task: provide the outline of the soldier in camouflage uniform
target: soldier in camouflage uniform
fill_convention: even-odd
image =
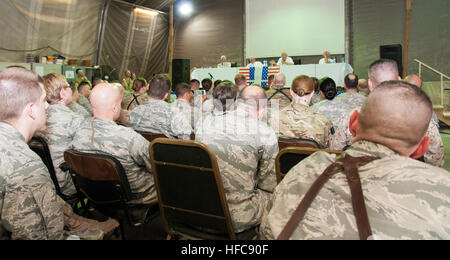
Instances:
[[[56,73],[52,73],[44,76],[44,85],[47,96],[47,101],[50,105],[47,111],[46,129],[43,131],[39,131],[35,134],[45,139],[48,144],[55,171],[58,182],[62,193],[68,196],[76,194],[76,190],[69,172],[62,171],[59,166],[64,163],[64,159],[63,155],[66,150],[70,149],[70,144],[76,132],[79,128],[84,119],[70,110],[66,105],[72,101],[72,92],[64,76]]]
[[[74,87],[78,89],[79,85],[83,82],[85,82],[89,85],[90,89],[92,87],[92,83],[89,80],[84,74],[83,70],[82,69],[78,69],[76,70],[77,76],[73,81]]]
[[[190,102],[193,100],[193,95],[188,84],[184,83],[179,83],[176,88],[175,91],[177,98],[172,104],[171,102],[171,108],[179,111],[174,111],[174,113],[181,113],[184,118],[188,119],[188,120],[191,124],[191,126],[192,130],[195,125],[195,110],[198,113],[197,108],[192,106]],[[197,116],[200,116],[200,114],[197,114]]]
[[[445,163],[444,159],[445,153],[442,139],[439,133],[438,125],[431,119],[426,135],[426,136],[430,137],[430,144],[428,150],[424,155],[424,160],[425,162],[438,167],[442,167]],[[369,71],[369,87],[371,92],[375,89],[377,85],[384,81],[389,80],[401,79],[398,75],[398,69],[395,61],[387,60],[378,60],[371,64]],[[330,147],[331,149],[340,150],[344,149],[350,145],[353,141],[353,137],[349,130],[349,124],[353,111],[351,110],[344,114],[340,120],[336,128],[336,132],[332,140]],[[354,109],[359,110],[359,107]]]
[[[355,74],[351,73],[345,76],[344,83],[345,93],[342,94],[336,97],[336,99],[346,104],[351,108],[356,107],[361,107],[364,102],[366,98],[358,93],[357,91],[358,81],[358,76]]]
[[[36,130],[44,130],[46,118],[45,112],[48,106],[42,78],[33,72],[22,68],[11,68],[0,71],[0,132],[0,239],[16,239],[55,240],[64,239],[71,235],[76,235],[84,239],[102,239],[104,233],[111,231],[119,225],[116,220],[110,220],[100,223],[96,221],[86,219],[74,214],[70,206],[57,196],[54,185],[47,169],[40,157],[31,150],[27,144]],[[18,88],[22,95],[17,98]],[[65,231],[64,227],[68,228],[69,232]],[[15,102],[8,102],[14,98]]]
[[[390,81],[382,84],[370,94],[360,114],[356,115],[351,126],[356,135],[356,142],[344,153],[355,157],[374,156],[380,158],[358,168],[373,239],[450,239],[450,173],[444,170],[407,157],[419,157],[426,149],[428,138],[424,137],[431,115],[431,101],[418,87],[399,81]],[[303,218],[296,227],[289,239],[358,239],[358,232],[350,192],[346,177],[343,173],[338,173],[327,182],[314,200]],[[334,155],[323,152],[316,152],[292,168],[275,190],[273,199],[266,209],[260,229],[263,239],[275,239],[279,235],[309,188],[322,172],[338,158]],[[397,110],[399,114],[392,114],[391,110]],[[403,100],[399,101],[399,95]]]
[[[122,109],[126,110],[131,111],[136,107],[140,105],[144,105],[147,101],[147,97],[146,93],[148,89],[148,85],[145,79],[143,78],[139,78],[139,79],[134,80],[132,90],[133,88],[134,93],[123,99],[122,104]]]
[[[327,96],[332,98],[328,98],[312,106],[311,109],[316,112],[327,117],[332,121],[335,129],[340,119],[344,113],[357,107],[360,107],[364,101],[365,97],[358,94],[352,90],[348,92],[335,97],[336,93],[336,85],[333,79],[327,78],[321,83],[320,88],[322,93]]]
[[[314,87],[312,79],[307,76],[298,76],[293,81],[291,91],[291,95],[294,99],[291,104],[280,111],[279,118],[279,136],[285,138],[297,138],[315,140],[321,147],[328,147],[332,137],[332,133],[334,133],[332,122],[324,116],[314,112],[308,108],[311,99],[314,94]]]
[[[122,86],[105,83],[101,83],[94,88],[91,95],[91,99],[94,112],[94,117],[90,120],[85,120],[76,133],[73,139],[72,145],[73,149],[81,152],[98,153],[103,153],[114,156],[121,163],[124,168],[129,181],[133,198],[132,204],[150,204],[156,202],[156,193],[149,158],[149,142],[139,134],[129,128],[117,125],[114,121],[118,119],[120,112],[123,90]]]
[[[176,113],[177,109],[171,109],[170,104],[164,101],[167,98],[170,87],[170,81],[166,76],[160,75],[156,75],[150,83],[150,87],[148,91],[148,100],[146,105],[139,106],[132,111],[130,115],[130,127],[137,131],[144,132],[159,133],[164,135],[169,138],[177,138],[189,140],[192,132],[192,128],[188,118],[183,117],[181,113]]]
[[[257,103],[267,101],[263,89],[255,86],[243,88],[237,110],[230,110],[234,105],[230,102],[226,105],[226,99],[235,101],[237,93],[237,87],[230,82],[220,84],[214,91],[214,98],[221,101],[215,103],[216,107],[213,113],[198,123],[196,130],[196,140],[206,144],[216,155],[233,224],[234,231],[240,232],[258,225],[261,219],[263,211],[276,185],[275,168],[275,158],[278,152],[278,142],[274,131],[266,124],[258,119],[262,117],[265,108],[258,109]]]
[[[92,108],[89,99],[88,100],[91,91],[89,85],[85,82],[83,82],[79,85],[78,89],[79,95],[80,93],[79,98],[77,102],[88,111],[91,116],[93,115]]]
[[[91,117],[91,114],[82,106],[78,103],[79,98],[79,94],[78,89],[72,86],[71,85],[72,93],[73,93],[72,98],[72,102],[67,105],[67,107],[77,114],[85,118],[87,118]]]

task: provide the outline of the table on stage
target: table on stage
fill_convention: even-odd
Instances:
[[[350,64],[344,63],[337,63],[333,64],[318,64],[298,65],[275,67],[270,67],[265,70],[262,68],[255,68],[251,71],[254,73],[248,72],[249,68],[244,67],[240,68],[239,67],[231,68],[202,68],[194,69],[191,74],[191,79],[196,79],[200,81],[206,78],[212,78],[213,81],[218,80],[229,80],[233,82],[236,74],[244,72],[244,73],[248,73],[248,77],[252,83],[256,83],[261,84],[267,80],[267,76],[271,74],[271,72],[280,72],[285,74],[286,78],[286,87],[290,87],[293,79],[297,76],[304,75],[320,79],[324,77],[329,77],[333,79],[337,86],[343,86],[345,77],[348,73],[352,73],[353,69]],[[269,74],[265,75],[264,72]]]

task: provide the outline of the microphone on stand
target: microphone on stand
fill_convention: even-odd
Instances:
[[[214,78],[211,73],[208,73],[211,78],[212,81]]]

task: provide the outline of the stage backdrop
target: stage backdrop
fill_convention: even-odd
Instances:
[[[326,49],[333,53],[345,53],[345,0],[246,0],[246,8],[245,12],[246,22],[246,59],[251,56],[262,57],[279,56],[282,51],[286,51],[291,56],[319,55]]]

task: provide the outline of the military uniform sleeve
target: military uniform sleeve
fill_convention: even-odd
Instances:
[[[352,144],[353,138],[352,134],[350,133],[349,126],[349,122],[350,118],[353,113],[353,111],[350,112],[352,113],[347,113],[343,115],[339,122],[337,128],[334,130],[336,131],[332,138],[331,144],[330,145],[330,149],[338,150],[342,150],[346,147]]]
[[[144,167],[149,171],[147,172],[151,172],[151,168],[149,152],[149,145],[150,143],[143,137],[139,134],[136,133],[129,143],[129,147],[128,147],[131,156],[136,163],[138,165]]]
[[[182,113],[172,110],[171,130],[172,130],[174,136],[178,137],[178,138],[186,140],[190,140],[190,136],[193,131],[190,122],[187,118],[184,117]]]
[[[2,212],[2,224],[11,234],[11,239],[42,240],[59,240],[64,238],[64,216],[51,180],[42,176],[44,174],[48,175],[48,172],[37,173],[35,172],[26,179],[10,180],[6,186]],[[46,171],[41,168],[35,168],[35,171]]]
[[[267,141],[266,139],[262,145],[262,150],[263,148],[262,155],[260,161],[260,166],[259,170],[257,174],[257,184],[259,188],[268,192],[273,192],[276,186],[275,161],[277,155],[279,150],[278,146],[278,142],[274,132],[269,135]]]
[[[439,167],[443,167],[443,166],[445,162],[445,154],[443,142],[441,137],[439,131],[438,127],[432,122],[430,122],[426,135],[430,137],[430,142],[429,147],[427,151],[424,155],[425,163],[426,163]]]

